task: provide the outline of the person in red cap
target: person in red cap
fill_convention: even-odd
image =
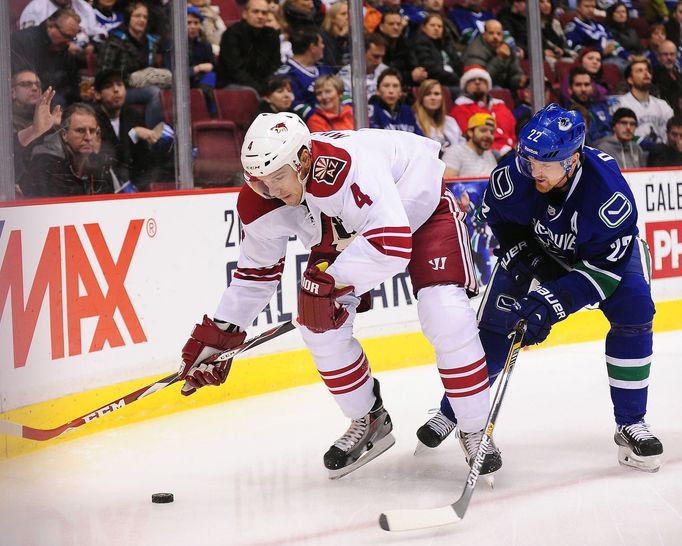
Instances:
[[[492,83],[489,73],[482,67],[478,65],[466,66],[460,81],[460,85],[463,95],[456,99],[455,104],[449,113],[458,123],[463,133],[467,132],[469,119],[476,113],[488,113],[495,119],[496,125],[493,149],[499,157],[516,147],[515,119],[511,111],[502,100],[490,97],[489,93]]]

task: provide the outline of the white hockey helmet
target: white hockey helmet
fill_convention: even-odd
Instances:
[[[304,185],[304,181],[300,179],[301,167],[299,153],[302,147],[306,147],[310,152],[311,146],[311,138],[309,129],[299,116],[291,113],[282,112],[280,113],[264,113],[257,116],[246,133],[241,151],[241,160],[244,171],[244,179],[256,192],[265,197],[271,198],[265,186],[258,178],[273,173],[285,165],[290,165],[295,171],[300,182]]]

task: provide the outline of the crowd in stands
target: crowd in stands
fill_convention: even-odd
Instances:
[[[9,0],[24,5],[11,34],[12,93],[17,192],[26,197],[77,195],[153,189],[155,182],[173,179],[172,81],[170,0]],[[516,144],[518,131],[531,115],[526,0],[365,0],[363,6],[367,95],[370,127],[413,132],[439,141],[447,176],[486,176]],[[192,123],[196,162],[209,157],[212,147],[199,137],[208,129],[226,140],[215,141],[216,158],[236,163],[245,128],[259,112],[294,111],[316,132],[353,128],[349,11],[346,0],[188,0],[187,31]],[[545,102],[556,101],[581,112],[588,125],[586,143],[612,155],[622,168],[682,165],[682,1],[540,0],[545,80]],[[206,183],[234,183],[234,177]]]

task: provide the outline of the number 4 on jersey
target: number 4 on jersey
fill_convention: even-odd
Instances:
[[[350,188],[354,198],[356,204],[360,209],[365,205],[372,205],[373,203],[372,199],[367,195],[362,192],[357,184],[358,183],[353,183]]]

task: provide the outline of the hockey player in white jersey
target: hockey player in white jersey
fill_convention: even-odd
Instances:
[[[241,190],[237,205],[243,228],[238,265],[230,286],[225,290],[212,320],[206,317],[195,328],[183,351],[184,395],[206,385],[220,385],[226,378],[230,366],[201,364],[209,355],[241,343],[249,326],[272,298],[281,277],[288,238],[295,234],[312,253],[302,278],[298,301],[300,331],[324,383],[352,424],[324,455],[324,464],[333,480],[354,470],[393,446],[392,425],[362,346],[353,335],[353,322],[359,306],[371,289],[407,268],[411,276],[423,333],[435,348],[439,373],[450,404],[458,416],[458,429],[468,462],[480,442],[489,407],[489,388],[485,357],[478,335],[475,314],[467,299],[477,291],[465,216],[441,181],[445,165],[438,159],[438,143],[409,133],[377,130],[344,131],[310,134],[305,124],[293,113],[260,114],[246,133],[241,157],[247,183]],[[498,450],[491,445],[482,474],[493,472],[502,465]]]

